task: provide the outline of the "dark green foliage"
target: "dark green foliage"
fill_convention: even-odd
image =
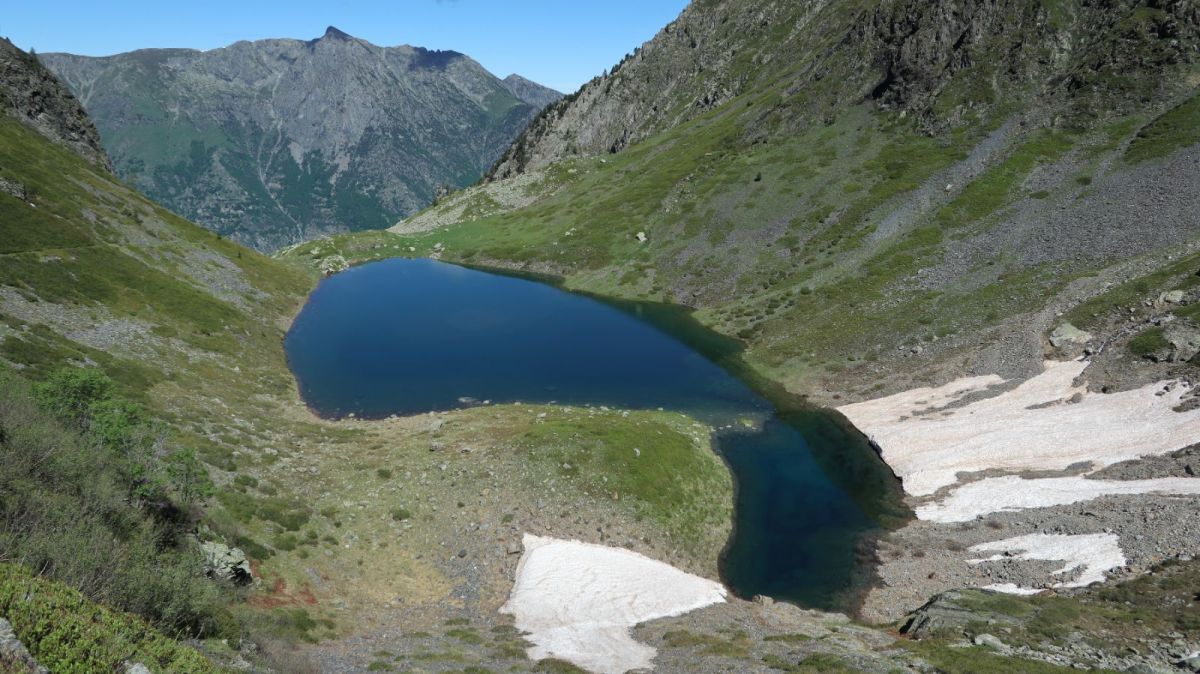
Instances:
[[[1200,143],[1200,93],[1193,96],[1185,102],[1167,112],[1139,131],[1126,150],[1125,160],[1133,164],[1166,155],[1176,150]]]
[[[298,531],[311,519],[311,512],[301,503],[287,499],[275,497],[258,498],[238,491],[224,490],[217,494],[217,499],[234,518],[242,522],[248,522],[253,518],[274,522],[287,531]]]
[[[1170,348],[1170,345],[1164,337],[1164,330],[1161,328],[1150,328],[1140,333],[1129,342],[1129,351],[1135,355],[1145,357],[1150,356],[1159,351],[1165,349]]]
[[[539,661],[532,671],[547,674],[586,674],[586,670],[580,668],[565,661],[550,658]]]
[[[83,427],[93,405],[110,397],[112,390],[112,382],[100,370],[65,368],[57,371],[47,380],[34,387],[35,398],[44,408],[63,419]]]
[[[165,637],[137,618],[105,608],[90,601],[82,594],[66,585],[37,578],[27,570],[13,564],[0,564],[0,613],[12,623],[16,635],[40,664],[57,673],[74,674],[123,671],[126,662],[135,661],[145,664],[155,671],[183,674],[201,674],[218,670],[195,651]]]
[[[221,588],[204,577],[201,557],[184,535],[190,527],[190,517],[175,504],[181,485],[156,457],[156,450],[171,456],[161,437],[144,419],[138,407],[113,395],[113,383],[97,371],[63,370],[31,391],[29,385],[11,373],[0,372],[0,457],[0,548],[10,560],[80,589],[88,598],[138,613],[169,632],[196,635],[214,634],[228,628]],[[196,474],[185,489],[195,489],[207,479]]]

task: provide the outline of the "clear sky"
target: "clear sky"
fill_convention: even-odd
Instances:
[[[310,39],[321,36],[328,24],[381,46],[408,44],[434,49],[452,49],[471,56],[500,78],[514,72],[569,94],[651,37],[681,12],[688,0],[212,0],[181,2],[169,0],[62,0],[43,2],[14,2],[0,14],[0,33],[22,48],[89,55],[106,55],[148,47],[218,48],[239,40],[284,37]]]

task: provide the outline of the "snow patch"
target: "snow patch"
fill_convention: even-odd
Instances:
[[[1060,588],[1082,587],[1105,580],[1105,571],[1125,565],[1126,560],[1116,534],[1101,533],[1097,534],[1069,535],[1031,534],[972,546],[969,550],[973,552],[999,552],[987,558],[967,560],[971,565],[1010,558],[1029,560],[1064,561],[1065,565],[1052,573],[1058,575],[1082,569],[1076,580],[1055,583],[1051,587]],[[999,591],[1020,594],[1031,594],[1040,591],[1032,588],[1024,588],[1011,584],[995,584],[986,587]]]
[[[500,611],[514,615],[516,628],[531,634],[526,638],[535,645],[526,651],[530,659],[558,658],[598,674],[621,674],[631,669],[651,668],[656,649],[633,640],[628,629],[648,620],[679,615],[725,600],[726,589],[719,583],[680,571],[669,565],[624,549],[525,534],[523,541],[525,551],[519,563],[510,598]]]
[[[968,521],[989,513],[1071,504],[1110,495],[1147,494],[1176,495],[1200,495],[1200,478],[1176,477],[1123,481],[1115,481],[1070,477],[1031,479],[1014,476],[1003,476],[970,483],[956,489],[941,501],[916,507],[917,519],[945,523]]]
[[[878,445],[883,458],[902,480],[907,493],[921,497],[958,482],[957,473],[997,469],[1013,471],[1036,470],[1061,470],[1085,460],[1100,467],[1143,456],[1168,453],[1192,444],[1200,434],[1200,410],[1178,413],[1172,410],[1189,390],[1183,383],[1162,382],[1126,392],[1108,394],[1092,393],[1072,382],[1089,364],[1084,361],[1046,362],[1044,371],[1012,390],[953,409],[938,409],[1003,381],[997,376],[963,378],[941,387],[916,389],[887,397],[840,407],[840,411]]]

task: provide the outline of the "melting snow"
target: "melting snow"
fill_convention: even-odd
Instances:
[[[987,558],[967,560],[974,564],[1011,558],[1031,560],[1064,561],[1065,565],[1052,573],[1057,575],[1083,569],[1075,580],[1056,583],[1051,587],[1061,588],[1082,587],[1105,580],[1105,571],[1125,565],[1126,561],[1116,534],[1100,533],[1101,534],[1067,535],[1033,534],[975,545],[969,549],[973,552],[999,552]],[[987,589],[1018,594],[1032,594],[1040,590],[1007,584],[988,585]]]
[[[1125,392],[1108,394],[1090,393],[1072,382],[1088,366],[1085,361],[1047,362],[1044,372],[1010,391],[951,410],[931,411],[1002,381],[995,376],[964,378],[935,389],[916,389],[880,399],[843,406],[838,410],[879,445],[884,459],[902,479],[905,490],[915,496],[929,495],[957,481],[957,473],[988,470],[1061,470],[1084,460],[1102,466],[1147,455],[1167,453],[1191,445],[1200,435],[1200,409],[1178,414],[1172,410],[1189,390],[1184,384],[1164,382]]]
[[[1105,495],[1146,494],[1187,495],[1200,494],[1200,478],[1175,477],[1124,481],[1097,480],[1078,477],[1031,479],[1013,476],[988,478],[959,487],[940,501],[916,507],[916,514],[919,519],[937,522],[963,522],[990,513],[1069,504],[1098,498]]]
[[[535,645],[526,652],[531,659],[558,658],[598,674],[620,674],[631,669],[651,668],[656,649],[634,640],[629,631],[632,626],[654,619],[678,615],[726,600],[723,585],[682,571],[629,550],[525,534],[523,541],[525,550],[518,567],[509,601],[499,610],[514,615],[517,628],[531,634],[526,638]]]

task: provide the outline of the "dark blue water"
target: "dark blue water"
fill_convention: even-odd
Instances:
[[[898,515],[895,483],[861,436],[835,415],[803,405],[749,374],[728,341],[699,327],[677,308],[653,304],[607,303],[527,279],[489,273],[426,260],[393,259],[356,267],[321,282],[286,337],[287,355],[305,401],[322,416],[374,418],[456,408],[485,401],[608,405],[625,408],[663,408],[681,411],[720,427],[748,417],[764,421],[759,431],[724,431],[716,444],[733,472],[737,486],[735,532],[721,563],[725,582],[740,596],[763,594],[821,607],[846,608],[868,576],[864,542],[880,530],[880,521]]]

